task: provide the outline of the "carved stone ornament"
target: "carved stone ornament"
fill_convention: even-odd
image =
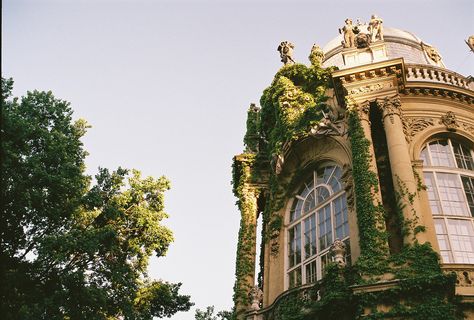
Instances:
[[[254,311],[256,311],[260,310],[260,305],[262,301],[263,297],[263,293],[261,289],[257,286],[255,286],[250,290],[249,295],[251,300],[251,304],[250,309]]]
[[[320,47],[316,44],[314,44],[311,50],[311,52],[308,58],[313,66],[321,66],[322,63],[324,59],[324,53]]]
[[[331,247],[331,251],[334,257],[334,262],[340,267],[344,267],[346,264],[345,260],[346,248],[344,242],[339,239],[336,239],[333,243]]]
[[[294,45],[290,42],[286,41],[282,41],[284,42],[281,42],[277,49],[277,50],[280,54],[281,60],[284,64],[285,65],[290,65],[295,63],[295,59],[294,61],[293,56]]]
[[[324,118],[312,128],[311,127],[310,134],[313,136],[344,136],[347,132],[347,125],[345,120],[339,116],[335,116],[331,111],[327,113],[323,112]]]
[[[443,67],[442,58],[437,50],[437,49],[432,46],[429,45],[422,42],[421,45],[424,51],[429,58],[438,66]]]
[[[455,130],[459,127],[459,123],[458,125],[456,117],[454,113],[455,112],[450,111],[449,110],[446,114],[441,117],[440,124],[444,124],[445,125],[447,130],[450,131],[457,131]]]
[[[462,123],[462,128],[466,131],[472,135],[474,135],[474,125],[473,125],[466,123]]]
[[[374,42],[378,40],[384,40],[383,35],[383,25],[382,27],[383,20],[380,18],[376,16],[378,15],[373,14],[369,23],[368,30],[370,33],[371,38],[371,42]]]
[[[382,100],[377,99],[377,102],[376,100],[378,106],[381,110],[383,114],[383,119],[387,116],[389,116],[391,123],[394,124],[394,115],[401,116],[401,102],[399,96],[395,96],[390,98],[386,97]]]
[[[403,120],[403,129],[406,139],[406,140],[409,144],[417,134],[422,131],[431,126],[434,126],[434,119],[430,118],[406,118],[406,116]]]
[[[274,155],[272,161],[275,169],[275,173],[278,175],[280,174],[283,168],[284,160],[284,159],[283,155],[279,154],[278,155]]]
[[[383,82],[381,83],[377,83],[363,86],[354,88],[348,90],[348,94],[355,95],[368,93],[378,91],[385,89],[389,89],[394,87],[393,82]]]
[[[359,32],[358,33],[355,39],[356,47],[359,48],[367,48],[370,44],[371,42],[370,35],[365,33]]]

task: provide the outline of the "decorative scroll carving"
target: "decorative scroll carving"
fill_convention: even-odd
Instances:
[[[254,311],[256,311],[260,310],[260,306],[263,298],[263,293],[261,289],[257,286],[254,286],[249,293],[250,298],[252,302],[251,303],[250,309]]]
[[[348,94],[356,95],[361,94],[368,93],[385,89],[393,88],[394,86],[392,82],[385,82],[381,83],[377,83],[359,87],[348,90]]]
[[[413,139],[415,135],[427,128],[434,125],[434,119],[430,118],[410,118],[404,117],[403,120],[403,129],[406,139],[406,140],[409,144]]]
[[[331,247],[331,251],[333,254],[335,263],[340,267],[344,267],[346,264],[345,259],[346,247],[344,243],[344,242],[339,239],[336,239],[333,243]]]
[[[461,123],[463,129],[473,135],[474,135],[474,125],[473,125],[466,123]]]
[[[381,110],[383,114],[383,117],[389,116],[391,123],[394,124],[394,115],[402,116],[401,115],[401,103],[400,99],[398,95],[397,95],[390,98],[386,97],[382,100],[377,99],[376,102],[378,106]]]
[[[293,56],[294,45],[290,42],[286,41],[282,41],[284,42],[281,42],[277,49],[278,50],[280,54],[281,60],[284,64],[285,65],[290,65],[295,63]]]
[[[318,123],[310,130],[310,134],[314,136],[318,136],[322,135],[327,136],[344,136],[347,132],[347,125],[345,120],[339,116],[335,116],[331,111],[327,113],[323,112],[324,118]]]
[[[323,60],[324,60],[324,53],[320,47],[316,44],[314,44],[311,50],[311,52],[308,58],[313,66],[319,66],[321,65]]]
[[[341,177],[341,181],[343,182],[346,195],[347,203],[350,208],[354,209],[355,202],[354,199],[355,199],[354,194],[354,184],[352,176],[352,168],[347,164],[346,163],[343,167],[343,172]]]
[[[449,111],[444,115],[442,116],[440,121],[439,123],[445,125],[447,130],[450,131],[456,131],[456,130],[459,126],[455,115],[454,112],[450,111]]]

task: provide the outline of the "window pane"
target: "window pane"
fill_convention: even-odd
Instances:
[[[309,212],[316,207],[315,197],[314,192],[311,192],[307,197],[304,203],[304,207],[303,214],[305,214]]]
[[[441,204],[438,197],[436,186],[434,181],[434,177],[433,173],[424,173],[424,181],[427,188],[427,191],[429,202],[433,216],[434,215],[442,214],[441,208]]]
[[[331,216],[331,212],[330,203],[318,211],[318,221],[319,241],[320,251],[323,250],[332,244],[332,235]]]
[[[430,166],[431,164],[430,159],[429,161],[428,151],[426,147],[421,151],[420,158],[421,161],[422,159],[424,167],[425,166]]]
[[[297,220],[301,215],[301,210],[303,206],[303,200],[299,199],[295,199],[295,204],[294,208],[290,213],[290,222]]]
[[[454,259],[455,263],[474,263],[474,231],[471,220],[462,220],[448,219],[448,229],[451,242]]]
[[[429,148],[431,153],[432,163],[433,166],[455,167],[453,157],[447,140],[440,140],[429,143]]]
[[[289,273],[289,288],[292,288],[301,285],[301,279],[302,281],[301,273],[301,269],[299,266],[298,268],[294,270]]]
[[[456,161],[458,168],[466,169],[469,170],[473,170],[474,166],[474,162],[472,158],[470,150],[464,146],[456,142],[452,141],[453,149]]]
[[[288,234],[288,244],[289,252],[288,250],[289,266],[290,268],[300,263],[301,261],[301,230],[300,223],[289,229]]]
[[[348,236],[348,229],[349,231],[348,220],[347,209],[346,198],[345,194],[334,201],[334,207],[335,229],[336,238],[341,240]]]
[[[462,176],[461,177],[464,189],[468,204],[470,210],[471,216],[474,216],[474,179],[470,177]]]
[[[448,238],[447,230],[445,224],[444,219],[436,219],[434,220],[438,243],[440,248],[440,254],[444,263],[450,263],[454,262],[453,259],[449,243]]]
[[[318,204],[323,202],[330,197],[330,194],[328,189],[324,187],[321,186],[316,189],[317,199]]]
[[[316,260],[313,260],[313,261],[306,265],[305,267],[306,283],[312,283],[316,282],[317,276],[316,264]]]
[[[315,214],[312,214],[310,217],[306,218],[304,222],[305,228],[304,236],[305,246],[305,259],[306,259],[316,254],[316,231],[315,218]]]
[[[436,173],[437,181],[438,188],[442,204],[443,212],[446,215],[459,215],[468,216],[470,215],[467,208],[465,201],[462,187],[458,175],[454,174],[440,173]]]

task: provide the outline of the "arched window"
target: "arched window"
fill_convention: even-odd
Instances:
[[[474,169],[473,150],[467,146],[455,140],[449,139],[438,139],[430,142],[422,149],[420,157],[424,163],[424,178],[427,189],[429,201],[435,225],[438,242],[443,263],[474,263],[474,227],[473,223],[474,209]]]
[[[329,248],[335,239],[345,240],[347,253],[349,251],[349,236],[348,213],[345,193],[341,181],[342,169],[337,165],[326,165],[313,172],[300,189],[294,200],[290,213],[287,231],[288,241],[288,260],[287,271],[289,288],[308,283],[312,283],[321,278],[325,265],[330,261]]]

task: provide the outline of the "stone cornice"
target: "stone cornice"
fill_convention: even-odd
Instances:
[[[336,71],[332,74],[335,92],[338,102],[341,106],[345,106],[345,96],[359,97],[363,100],[368,100],[376,98],[385,93],[390,94],[397,93],[404,89],[406,80],[404,63],[401,57],[396,59],[388,60],[347,69]]]
[[[474,104],[474,92],[468,89],[463,88],[447,84],[438,83],[422,82],[407,82],[404,89],[400,93],[406,96],[419,96],[445,98],[469,104]]]

